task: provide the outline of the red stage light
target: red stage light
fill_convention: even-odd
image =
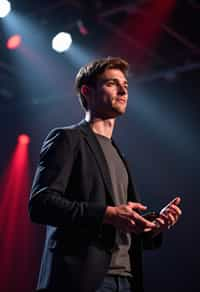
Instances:
[[[21,144],[26,145],[30,143],[30,137],[29,136],[25,134],[22,134],[18,136],[18,143]]]
[[[31,225],[31,223],[27,211],[29,196],[27,195],[30,191],[31,186],[30,182],[31,168],[29,156],[29,147],[20,143],[17,143],[8,163],[6,168],[3,173],[3,176],[0,176],[0,203],[1,207],[0,216],[0,258],[4,265],[0,267],[0,291],[31,291],[35,280],[32,275],[36,273],[38,265],[37,254],[37,249],[34,240],[35,236],[35,231]],[[16,268],[20,260],[20,269]],[[18,136],[21,137],[25,136],[29,138],[26,134]],[[31,266],[30,263],[30,258],[31,260]]]
[[[7,41],[6,45],[8,49],[12,50],[16,49],[21,45],[22,39],[20,35],[14,35],[10,37]]]
[[[80,19],[78,22],[77,20],[77,25],[79,29],[79,31],[83,36],[88,35],[89,31],[88,33],[88,30],[84,24]]]

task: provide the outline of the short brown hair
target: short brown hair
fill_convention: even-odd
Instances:
[[[100,74],[101,75],[107,69],[118,69],[122,71],[127,78],[128,76],[128,70],[129,66],[127,62],[123,59],[119,57],[105,57],[107,58],[102,58],[89,63],[82,67],[80,69],[76,76],[75,83],[75,87],[80,100],[81,104],[85,110],[88,110],[88,107],[87,102],[85,98],[81,93],[81,89],[82,85],[93,86],[95,86],[95,84]]]

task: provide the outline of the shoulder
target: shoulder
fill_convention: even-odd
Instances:
[[[80,122],[79,124],[75,124],[63,127],[59,127],[51,129],[46,137],[44,141],[46,141],[54,139],[78,139],[80,136]]]
[[[75,147],[79,144],[80,138],[80,129],[79,124],[76,124],[72,125],[64,127],[59,127],[51,129],[44,140],[41,150],[42,153],[46,152],[48,149],[68,147]]]

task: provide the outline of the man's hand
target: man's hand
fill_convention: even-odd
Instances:
[[[139,214],[139,211],[144,211],[148,208],[140,203],[128,202],[128,204],[119,205],[114,207],[108,206],[105,213],[104,222],[106,224],[111,224],[124,232],[133,232],[137,234],[156,228],[156,224],[149,221],[143,217]]]
[[[179,206],[181,202],[181,198],[179,197],[177,197],[171,201],[166,207],[161,210],[159,216],[153,221],[156,225],[156,228],[153,229],[153,232],[154,236],[158,235],[159,233],[171,228],[172,226],[176,224],[182,212]]]

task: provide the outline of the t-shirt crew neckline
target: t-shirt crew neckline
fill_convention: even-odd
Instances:
[[[106,141],[111,142],[112,142],[112,139],[100,134],[95,133],[96,136]]]

